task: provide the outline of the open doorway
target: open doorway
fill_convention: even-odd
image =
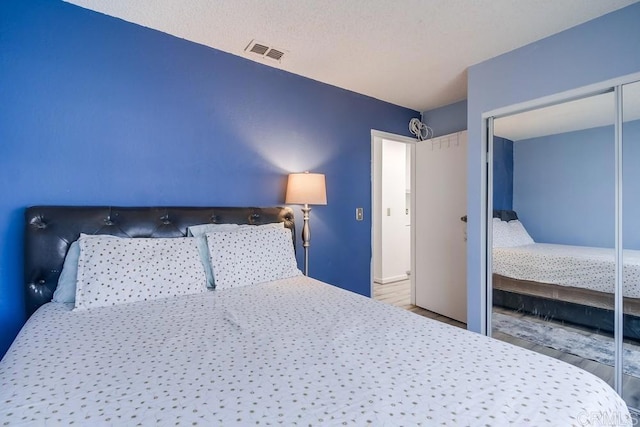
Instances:
[[[411,190],[412,156],[414,139],[372,130],[372,246],[373,250],[372,265],[372,284],[371,295],[375,299],[408,309],[414,302],[414,287],[411,274],[412,264],[412,231]]]
[[[374,286],[373,295],[376,299],[406,308],[412,305],[411,268],[411,154],[411,145],[404,142],[391,139],[383,138],[379,146],[379,160],[378,164],[379,190],[378,206],[374,208],[379,215],[374,234],[373,275]]]

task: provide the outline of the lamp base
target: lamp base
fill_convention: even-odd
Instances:
[[[303,224],[302,237],[304,252],[304,272],[305,276],[308,276],[308,251],[310,244],[310,235],[309,220],[310,216],[309,215],[311,208],[306,203],[302,209],[304,225]]]

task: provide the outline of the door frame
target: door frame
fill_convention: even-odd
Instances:
[[[369,207],[369,212],[371,212],[371,219],[370,242],[371,246],[370,271],[370,297],[374,298],[374,264],[375,234],[376,224],[381,221],[380,212],[376,209],[377,205],[376,201],[381,202],[378,198],[377,189],[381,183],[378,178],[381,165],[381,159],[376,153],[381,152],[383,139],[407,144],[411,154],[410,186],[412,190],[410,198],[412,207],[415,205],[415,193],[413,189],[415,182],[415,145],[418,141],[418,139],[377,130],[371,128],[371,157],[370,178],[371,186],[370,190],[371,198],[371,203]],[[413,273],[415,270],[415,233],[413,233],[415,221],[414,209],[410,209],[411,230],[410,235],[410,266],[412,274],[409,277],[411,289],[411,304],[415,304],[415,276]]]

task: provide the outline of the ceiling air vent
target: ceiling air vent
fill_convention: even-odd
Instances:
[[[276,49],[267,45],[263,43],[252,40],[249,44],[245,49],[246,53],[247,52],[253,53],[260,56],[264,58],[269,58],[275,60],[279,62],[285,54],[285,51],[280,49]]]
[[[284,52],[271,48],[266,54],[266,56],[275,60],[280,60],[284,54]]]
[[[258,43],[253,43],[251,46],[250,52],[255,53],[261,55],[263,55],[269,51],[269,47]]]

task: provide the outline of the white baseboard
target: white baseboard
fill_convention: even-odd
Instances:
[[[386,284],[401,281],[406,280],[410,277],[406,274],[402,274],[404,275],[393,276],[389,277],[381,278],[374,277],[374,282],[382,284]]]

